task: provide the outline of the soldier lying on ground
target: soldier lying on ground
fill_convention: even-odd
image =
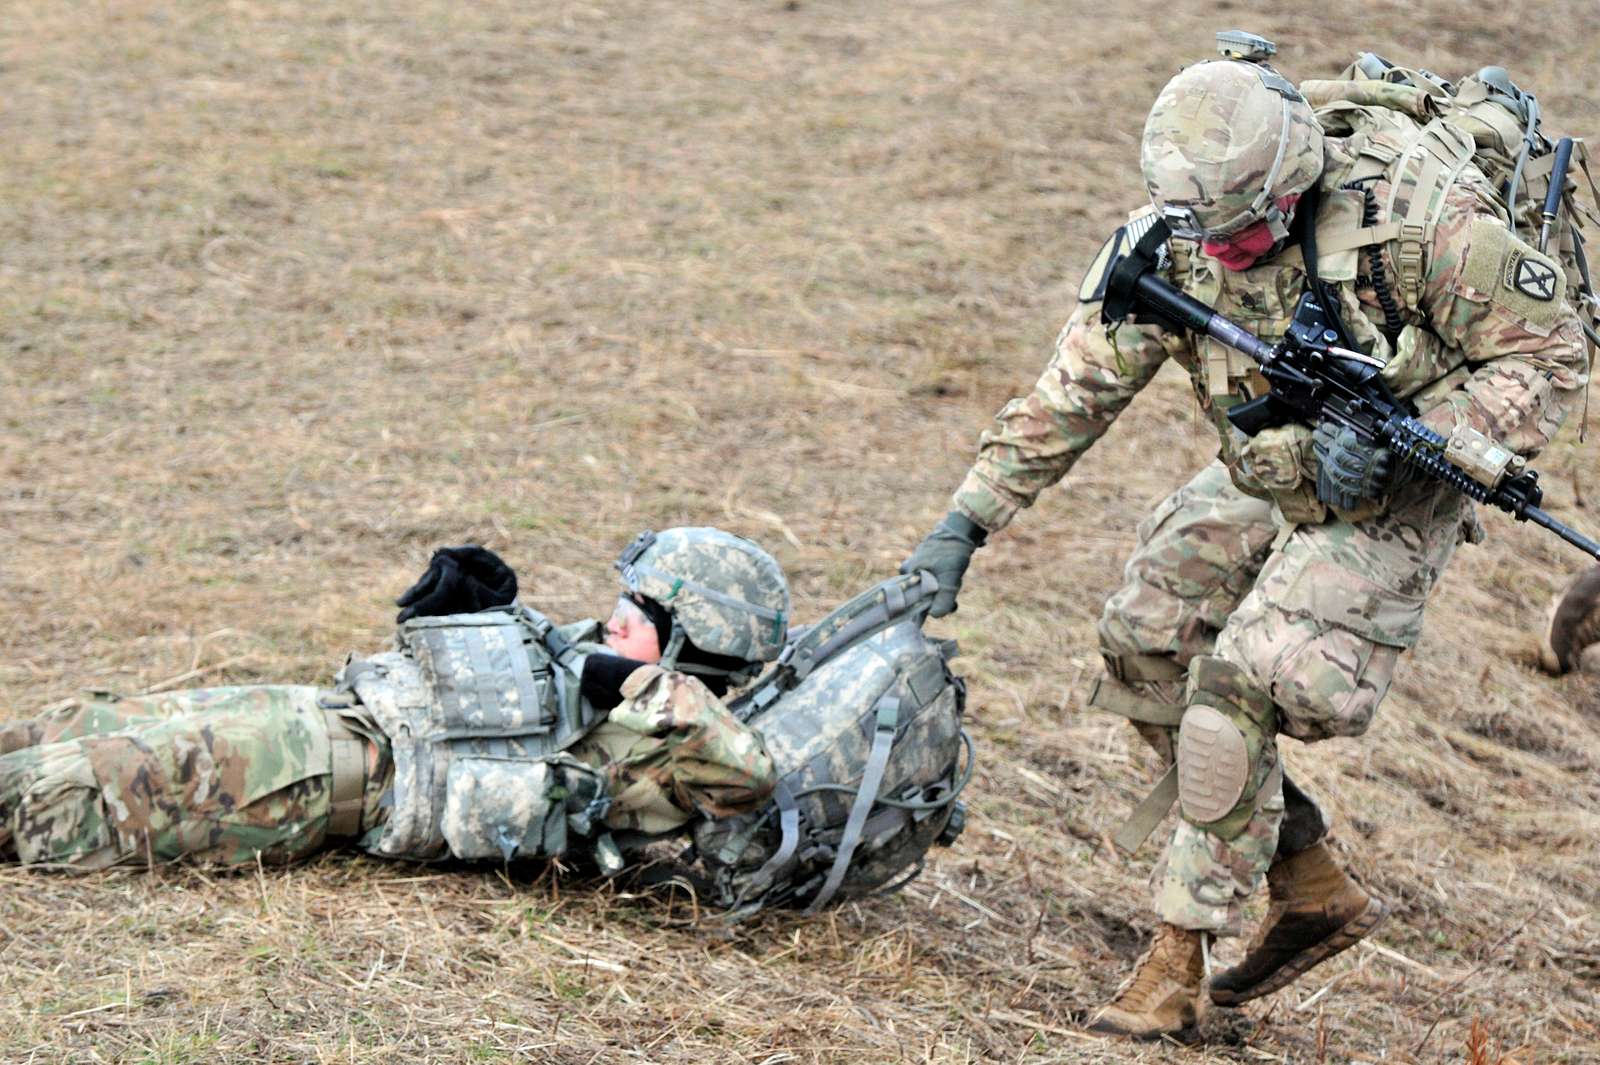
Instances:
[[[571,831],[590,837],[602,869],[621,865],[609,831],[666,832],[697,816],[717,818],[752,810],[768,798],[774,770],[761,738],[729,714],[719,697],[775,657],[783,642],[790,601],[777,561],[752,542],[709,527],[642,534],[619,559],[625,589],[609,619],[554,627],[538,613],[520,608],[464,613],[511,602],[515,575],[482,549],[446,549],[405,597],[397,649],[348,661],[332,689],[300,684],[224,687],[127,698],[95,693],[32,718],[0,724],[0,859],[85,868],[191,861],[219,865],[298,860],[330,845],[351,844],[386,857],[496,859],[560,855]]]

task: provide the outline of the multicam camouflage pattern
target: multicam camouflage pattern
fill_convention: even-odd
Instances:
[[[1224,236],[1262,219],[1274,200],[1304,191],[1316,181],[1323,167],[1323,132],[1310,106],[1296,94],[1293,99],[1263,82],[1266,75],[1293,94],[1293,88],[1267,68],[1243,61],[1218,60],[1190,66],[1167,83],[1150,111],[1141,142],[1141,164],[1151,199],[1159,207],[1188,208],[1202,229]]]
[[[996,415],[996,424],[981,435],[976,462],[952,498],[954,507],[991,533],[1003,528],[1043,490],[1061,479],[1165,363],[1183,348],[1183,338],[1149,325],[1122,325],[1115,348],[1106,340],[1100,303],[1079,306],[1057,338],[1052,359],[1030,393],[1012,400]]]
[[[607,828],[659,833],[676,830],[695,815],[721,819],[749,811],[768,799],[774,783],[773,762],[759,733],[741,724],[706,686],[692,676],[646,665],[629,676],[622,687],[623,702],[571,752],[572,756],[601,773],[611,802],[604,819]]]
[[[753,662],[773,660],[784,643],[790,611],[789,590],[780,566],[769,554],[751,541],[714,528],[685,527],[661,531],[643,552],[630,559],[627,552],[618,563],[624,586],[668,608],[693,644],[703,651]]]
[[[1214,653],[1244,672],[1254,689],[1270,697],[1278,711],[1278,730],[1306,741],[1364,732],[1392,679],[1400,652],[1419,638],[1424,601],[1459,541],[1477,534],[1471,508],[1451,491],[1413,484],[1385,514],[1363,521],[1287,527],[1277,522],[1270,504],[1239,491],[1220,462],[1214,462],[1162,503],[1138,530],[1138,545],[1126,568],[1124,585],[1109,599],[1099,624],[1102,648],[1111,658],[1164,657],[1185,668],[1196,658]],[[1253,888],[1274,852],[1284,800],[1264,794],[1242,825],[1231,819],[1232,840],[1181,820],[1156,882],[1157,906],[1164,920],[1230,935],[1239,928],[1238,904]],[[1297,790],[1289,810],[1297,839],[1319,839],[1325,819],[1312,803]],[[1254,776],[1258,786],[1277,762],[1275,743],[1267,743]],[[1138,683],[1145,694],[1170,702],[1172,684]]]
[[[1219,936],[1240,936],[1243,925],[1242,903],[1253,893],[1260,878],[1274,858],[1285,809],[1281,780],[1275,777],[1269,783],[1278,785],[1259,797],[1257,812],[1238,836],[1226,841],[1179,817],[1168,848],[1152,874],[1154,910],[1163,922],[1184,928],[1207,931]]]
[[[1155,656],[1185,668],[1195,656],[1214,653],[1241,669],[1277,707],[1280,730],[1306,740],[1364,732],[1389,685],[1399,654],[1418,639],[1424,601],[1458,542],[1482,537],[1469,506],[1452,492],[1415,483],[1357,513],[1327,515],[1308,493],[1316,475],[1314,454],[1293,435],[1247,442],[1233,434],[1223,415],[1229,406],[1262,390],[1254,365],[1223,348],[1147,325],[1122,325],[1114,346],[1105,335],[1098,303],[1080,305],[1056,342],[1054,355],[1031,393],[1007,404],[980,442],[978,459],[953,498],[957,510],[994,532],[1065,474],[1170,356],[1182,363],[1221,435],[1221,458],[1168,499],[1140,528],[1138,547],[1100,623],[1102,646],[1113,660]],[[1412,157],[1372,180],[1375,198],[1394,217],[1426,222],[1427,245],[1409,247],[1399,239],[1363,252],[1324,239],[1317,271],[1335,290],[1356,340],[1387,364],[1383,376],[1397,393],[1412,399],[1435,430],[1467,425],[1530,457],[1547,444],[1585,383],[1581,329],[1557,274],[1554,299],[1515,284],[1520,263],[1553,266],[1515,238],[1494,214],[1494,190],[1469,163],[1447,188],[1424,187],[1420,160]],[[1157,906],[1164,919],[1188,928],[1237,931],[1239,900],[1250,894],[1274,852],[1285,807],[1280,789],[1268,786],[1236,836],[1228,840],[1181,819],[1157,878]],[[1269,340],[1281,336],[1306,285],[1298,247],[1240,272],[1228,272],[1188,240],[1171,240],[1170,280]],[[1363,195],[1340,187],[1372,162],[1337,135],[1325,140],[1317,233],[1337,234],[1363,225]],[[1403,115],[1346,109],[1341,135],[1362,126],[1392,152],[1419,128]],[[1393,331],[1371,282],[1374,260],[1391,280],[1402,277],[1401,265],[1419,263],[1417,290],[1403,296],[1403,328]],[[1293,836],[1318,839],[1325,821],[1311,801],[1294,788]],[[1173,682],[1131,678],[1130,688],[1171,704]],[[1256,772],[1276,764],[1276,746],[1269,743]],[[1181,113],[1176,96],[1157,106],[1164,115]],[[1168,744],[1162,729],[1145,729],[1159,750]],[[1156,201],[1181,191],[1157,187]]]
[[[1430,426],[1448,435],[1456,424],[1468,425],[1529,458],[1546,446],[1587,383],[1582,326],[1564,295],[1541,301],[1515,287],[1517,262],[1559,267],[1512,236],[1493,212],[1494,191],[1469,163],[1436,204],[1423,204],[1432,239],[1419,253],[1423,266],[1417,300],[1400,308],[1406,323],[1391,343],[1377,292],[1355,249],[1331,250],[1319,256],[1319,274],[1335,289],[1356,340],[1387,364],[1382,376],[1397,394],[1415,401]],[[1250,360],[1207,339],[1170,334],[1153,325],[1121,326],[1114,346],[1105,336],[1098,303],[1079,306],[1056,342],[1054,355],[1030,394],[1007,403],[980,440],[978,460],[954,496],[955,507],[991,532],[1000,529],[1045,488],[1061,479],[1170,356],[1190,373],[1197,398],[1217,426],[1223,458],[1240,487],[1263,498],[1276,498],[1294,520],[1322,520],[1309,493],[1317,469],[1309,449],[1285,440],[1303,476],[1296,480],[1278,455],[1260,455],[1271,441],[1246,443],[1224,420],[1225,408],[1261,391],[1261,382]],[[1299,248],[1292,248],[1243,272],[1227,271],[1189,241],[1172,240],[1169,280],[1268,340],[1282,336],[1306,283]],[[1340,187],[1363,161],[1339,138],[1327,139],[1318,233],[1352,229],[1361,219],[1362,195]],[[1374,196],[1404,218],[1420,188],[1420,163],[1375,178]],[[1399,277],[1407,250],[1398,238],[1374,250],[1390,280]]]
[[[0,855],[14,860],[89,868],[181,860],[223,865],[292,861],[324,845],[331,799],[331,753],[327,724],[317,688],[303,685],[214,688],[124,699],[97,693],[6,729],[11,744],[33,739],[0,757]],[[382,762],[365,795],[367,817],[375,820],[386,781]]]

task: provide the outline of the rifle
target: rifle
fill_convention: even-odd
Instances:
[[[1145,241],[1114,265],[1106,288],[1105,316],[1112,330],[1131,312],[1143,312],[1179,329],[1201,333],[1252,358],[1271,387],[1266,394],[1232,406],[1226,413],[1232,425],[1248,436],[1286,423],[1332,424],[1353,429],[1362,440],[1390,450],[1401,463],[1454,488],[1475,501],[1499,508],[1520,521],[1531,521],[1600,560],[1600,545],[1541,510],[1542,492],[1537,473],[1509,449],[1468,427],[1457,428],[1448,439],[1422,424],[1413,405],[1396,397],[1381,376],[1383,361],[1339,345],[1335,324],[1311,291],[1302,296],[1286,335],[1275,344],[1265,341],[1155,275],[1154,239]]]

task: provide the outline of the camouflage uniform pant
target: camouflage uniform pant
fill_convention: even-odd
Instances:
[[[1166,658],[1184,670],[1195,656],[1214,655],[1235,667],[1276,706],[1275,731],[1305,741],[1363,734],[1389,687],[1399,654],[1418,639],[1425,599],[1474,518],[1469,505],[1455,492],[1420,483],[1403,488],[1387,512],[1371,520],[1286,527],[1275,521],[1271,504],[1239,492],[1220,463],[1211,464],[1161,504],[1139,528],[1137,549],[1126,567],[1124,585],[1109,599],[1099,625],[1102,648],[1111,659]],[[1287,791],[1291,799],[1290,822],[1303,847],[1322,833],[1322,813],[1297,788],[1273,786],[1278,756],[1274,735],[1268,735],[1251,784],[1265,784],[1242,831],[1226,840],[1180,817],[1154,881],[1156,909],[1163,920],[1184,927],[1234,935],[1240,930],[1240,903],[1254,891],[1278,847]],[[1185,704],[1194,696],[1192,681],[1133,682],[1145,696]]]
[[[194,690],[137,698],[92,694],[26,721],[0,722],[0,859],[91,868],[183,860],[216,865],[294,861],[325,847],[332,792],[330,737],[320,699],[327,691],[313,686],[271,685]],[[696,815],[719,817],[753,809],[771,792],[773,765],[759,737],[740,723],[699,682],[659,669],[639,669],[624,688],[625,702],[568,753],[601,771],[612,800],[606,827],[658,833],[676,830]],[[374,741],[380,757],[365,792],[362,825],[372,829],[386,821],[385,795],[394,775],[387,741],[358,709],[344,716],[349,726]]]
[[[183,860],[223,865],[295,861],[325,846],[331,797],[331,742],[317,687],[280,685],[202,689],[128,699],[94,693],[29,720],[0,724],[0,859],[91,868]],[[386,758],[367,794],[367,817],[375,814]]]

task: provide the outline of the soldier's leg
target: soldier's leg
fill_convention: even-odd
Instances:
[[[49,708],[32,718],[0,723],[0,755],[29,747],[115,732],[209,709],[230,706],[245,692],[255,687],[229,687],[185,690],[129,697],[102,690],[91,690]]]
[[[1125,568],[1123,585],[1107,601],[1097,630],[1110,677],[1098,684],[1090,705],[1132,717],[1146,701],[1146,720],[1132,719],[1141,736],[1170,764],[1176,727],[1149,723],[1165,706],[1174,722],[1185,704],[1187,671],[1191,658],[1211,653],[1218,633],[1253,583],[1277,533],[1270,503],[1238,491],[1221,462],[1213,462],[1159,505],[1139,527],[1137,546]]]
[[[180,693],[144,708],[173,711],[186,705],[191,712],[151,718],[113,733],[69,739],[0,756],[0,854],[25,862],[63,864],[89,868],[181,859],[228,865],[264,860],[288,861],[316,850],[326,840],[332,801],[332,740],[316,687],[265,686]]]
[[[1159,505],[1139,526],[1137,545],[1125,567],[1123,584],[1107,601],[1097,629],[1110,672],[1136,684],[1169,684],[1184,673],[1192,656],[1209,653],[1218,633],[1253,583],[1277,532],[1270,503],[1239,492],[1220,462],[1211,463]],[[1182,683],[1174,686],[1181,697]]]
[[[1255,585],[1219,635],[1214,654],[1191,663],[1189,709],[1179,741],[1181,818],[1157,897],[1162,919],[1180,926],[1227,934],[1238,929],[1240,902],[1250,894],[1273,859],[1283,812],[1282,789],[1277,780],[1277,732],[1308,741],[1364,733],[1389,686],[1399,653],[1417,641],[1425,599],[1462,536],[1467,513],[1458,495],[1429,485],[1417,485],[1386,514],[1369,521],[1298,527],[1270,556]],[[1279,987],[1331,952],[1325,947],[1351,929],[1320,929],[1323,939],[1310,945],[1311,958],[1283,956],[1270,975]],[[1283,863],[1289,874],[1310,873],[1325,891],[1337,872],[1320,844]],[[1262,938],[1271,939],[1276,929],[1270,919]]]
[[[1238,491],[1221,463],[1211,464],[1161,504],[1139,528],[1137,548],[1126,566],[1124,585],[1108,600],[1098,630],[1110,677],[1097,684],[1091,706],[1126,715],[1167,764],[1172,760],[1178,721],[1185,708],[1190,662],[1210,655],[1217,636],[1254,581],[1278,531],[1270,504]],[[1120,1035],[1181,1037],[1193,1033],[1204,1003],[1203,933],[1165,923],[1125,984],[1092,1021],[1093,1030]],[[1165,816],[1168,805],[1158,794],[1141,805],[1118,839],[1132,848]],[[1159,865],[1154,878],[1159,884],[1164,874]]]
[[[105,734],[156,719],[134,700],[125,700],[105,692],[89,692],[84,695],[50,707],[35,717],[0,723],[0,756],[14,751],[89,735]]]

